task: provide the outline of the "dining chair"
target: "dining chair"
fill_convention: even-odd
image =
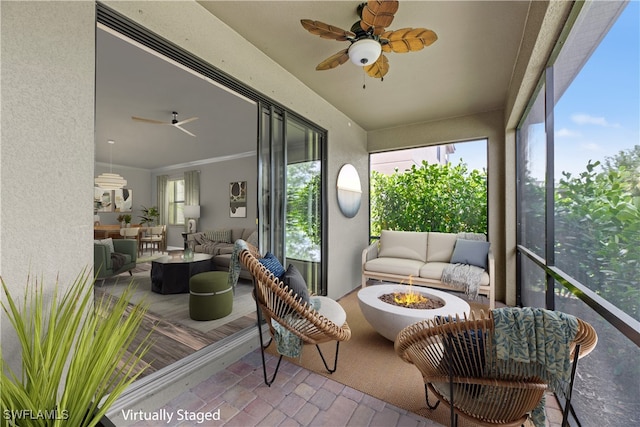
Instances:
[[[126,228],[121,228],[120,231],[120,236],[121,236],[125,239],[132,239],[136,240],[137,244],[138,247],[140,243],[140,228],[138,227],[128,227]]]
[[[146,235],[140,238],[141,245],[143,245],[143,249],[147,249],[150,245],[152,255],[155,247],[159,252],[163,252],[162,246],[164,239],[163,234],[164,226],[155,226],[147,229]]]

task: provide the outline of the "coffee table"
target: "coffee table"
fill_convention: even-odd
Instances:
[[[446,304],[441,308],[424,310],[402,307],[380,301],[379,296],[390,293],[408,291],[408,285],[394,284],[382,284],[369,286],[360,290],[358,294],[359,305],[365,318],[376,331],[389,340],[394,341],[397,335],[403,328],[419,321],[437,316],[453,316],[457,314],[461,317],[465,314],[470,315],[470,305],[462,299],[451,294],[433,289],[419,286],[412,286],[412,291],[421,293],[428,298],[438,298]]]
[[[165,256],[152,261],[151,275],[152,291],[161,294],[189,293],[189,281],[190,277],[196,274],[204,272],[211,271],[213,267],[212,255],[198,253],[193,255],[193,258],[185,259],[181,256]]]

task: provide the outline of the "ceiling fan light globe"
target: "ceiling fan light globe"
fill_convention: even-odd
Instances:
[[[358,66],[364,66],[373,64],[380,57],[381,51],[381,46],[378,41],[371,39],[364,39],[354,42],[349,48],[348,54],[352,63]]]

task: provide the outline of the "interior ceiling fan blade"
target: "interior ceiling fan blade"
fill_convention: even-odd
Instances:
[[[356,37],[355,33],[318,21],[307,19],[302,19],[301,23],[304,28],[311,33],[326,39],[331,39],[339,41],[345,41],[353,39]]]
[[[180,126],[187,123],[194,121],[198,119],[198,117],[192,117],[178,122],[173,125]]]
[[[370,76],[374,78],[382,78],[386,75],[389,70],[389,65],[387,57],[383,54],[381,54],[377,61],[370,65],[364,67],[365,72]]]
[[[348,53],[348,49],[343,49],[330,57],[326,59],[316,66],[316,70],[325,70],[334,68],[346,62],[349,58]]]
[[[398,9],[400,3],[396,0],[371,0],[367,2],[362,11],[360,24],[363,31],[369,31],[372,27],[374,35],[379,35],[383,33],[385,28],[391,24]]]
[[[169,122],[167,122],[150,119],[133,116],[132,115],[132,120],[137,121],[154,124],[172,124]]]
[[[171,125],[179,129],[184,132],[193,137],[197,136],[196,135],[183,128],[178,124],[173,124]]]
[[[404,53],[412,51],[417,51],[422,49],[426,46],[433,44],[437,39],[437,35],[431,30],[423,28],[405,28],[397,30],[385,32],[380,37],[383,52],[387,52]]]

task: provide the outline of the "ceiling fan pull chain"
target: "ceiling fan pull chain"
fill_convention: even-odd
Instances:
[[[363,84],[363,87],[362,85],[363,90],[366,89],[366,74],[364,70],[364,67],[362,67]]]

